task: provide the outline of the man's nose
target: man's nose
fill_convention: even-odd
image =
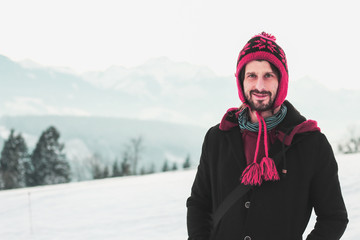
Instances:
[[[256,89],[260,91],[266,90],[265,89],[265,83],[263,78],[261,77],[259,77],[256,83]]]

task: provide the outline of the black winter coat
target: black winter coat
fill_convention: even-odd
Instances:
[[[292,141],[291,146],[285,153],[285,157],[278,153],[282,151],[283,147],[279,140],[272,145],[269,152],[270,157],[281,156],[274,158],[279,174],[286,159],[287,174],[281,177],[280,181],[272,182],[263,182],[261,186],[252,188],[224,215],[217,228],[213,230],[212,221],[212,214],[231,191],[240,183],[239,179],[246,165],[241,133],[239,127],[235,127],[228,131],[221,131],[218,125],[211,128],[207,133],[204,140],[200,162],[190,196],[187,202],[187,221],[189,240],[207,240],[211,239],[222,240],[301,240],[313,208],[317,216],[317,220],[313,230],[306,239],[311,240],[331,240],[340,239],[348,222],[347,214],[339,185],[337,164],[331,147],[325,136],[318,131],[296,134]],[[284,120],[277,126],[277,130],[288,133],[297,125],[306,120],[289,102],[285,101],[288,111]]]

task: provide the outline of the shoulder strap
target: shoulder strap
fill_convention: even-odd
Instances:
[[[247,185],[239,184],[223,201],[216,210],[213,215],[213,229],[216,229],[221,219],[225,214],[231,207],[236,202],[244,196],[252,187]],[[283,150],[279,152],[274,156],[274,160],[278,158],[279,156],[280,155],[285,153],[290,147],[304,139],[307,135],[308,134],[304,134],[304,136],[303,136],[296,141],[291,145],[290,146],[286,146]]]
[[[216,228],[221,219],[230,208],[231,206],[235,204],[235,202],[244,196],[251,188],[251,186],[244,185],[240,184],[226,197],[217,209],[213,215],[213,229],[217,229]]]

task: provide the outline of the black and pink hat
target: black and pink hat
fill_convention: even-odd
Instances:
[[[262,32],[262,33],[251,38],[240,52],[237,63],[236,75],[239,96],[242,102],[248,107],[249,107],[246,102],[241,81],[241,73],[246,64],[254,60],[265,60],[273,64],[280,72],[277,94],[274,102],[273,109],[277,108],[278,106],[282,105],[287,95],[288,85],[288,71],[286,57],[284,52],[280,46],[275,42],[276,38],[269,34]],[[267,131],[267,127],[264,118],[256,111],[257,120],[258,118],[259,127],[256,148],[253,162],[246,167],[241,176],[241,182],[246,185],[261,185],[262,181],[276,181],[280,179],[274,161],[268,156]],[[264,145],[265,155],[260,162],[257,161],[257,157],[259,149],[262,128],[264,128]]]
[[[284,52],[282,48],[275,42],[276,38],[273,36],[264,32],[260,33],[262,34],[257,35],[250,39],[240,52],[237,63],[237,67],[235,75],[237,80],[238,92],[241,101],[245,103],[246,101],[240,80],[240,73],[242,68],[248,63],[254,60],[265,60],[272,63],[279,70],[281,75],[278,88],[277,96],[275,100],[273,108],[280,106],[284,101],[287,95],[288,85],[288,70],[286,57]]]

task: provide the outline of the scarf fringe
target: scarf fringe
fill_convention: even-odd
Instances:
[[[262,178],[266,181],[275,181],[280,180],[279,174],[278,174],[275,163],[274,163],[273,159],[272,159],[268,157],[264,157],[261,162],[260,165],[261,172]]]
[[[280,180],[279,174],[278,173],[274,162],[273,159],[272,159],[268,157],[264,157],[261,162],[260,164],[254,162],[247,166],[243,172],[241,177],[240,179],[242,184],[246,185],[259,186],[261,185],[263,180],[266,181],[276,181]]]
[[[241,183],[245,185],[261,185],[262,182],[261,169],[259,164],[254,162],[247,166],[243,172],[241,178]]]

